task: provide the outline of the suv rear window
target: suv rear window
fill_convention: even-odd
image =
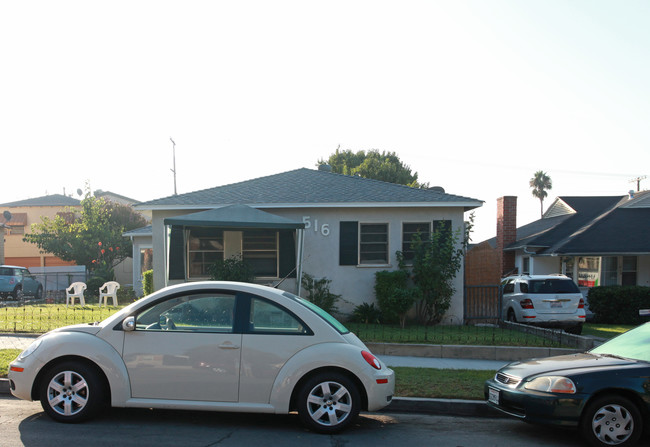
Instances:
[[[574,293],[580,293],[580,291],[576,284],[571,280],[561,279],[547,279],[543,280],[529,280],[529,293],[540,294],[551,294]]]

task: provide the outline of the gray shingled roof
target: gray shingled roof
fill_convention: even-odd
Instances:
[[[650,207],[626,208],[620,206],[627,203],[625,196],[573,197],[568,196],[557,198],[567,204],[575,213],[543,218],[521,227],[517,228],[517,240],[505,249],[514,250],[526,247],[536,250],[538,255],[585,255],[646,254],[650,253]],[[492,247],[496,247],[496,237],[488,240]]]
[[[79,206],[81,201],[64,195],[56,194],[45,196],[0,204],[0,207],[18,207],[41,206]]]
[[[322,171],[303,168],[295,170],[204,190],[162,198],[138,204],[137,209],[155,209],[215,207],[233,204],[260,205],[304,205],[349,204],[370,203],[374,204],[415,203],[445,204],[451,206],[463,206],[467,211],[481,206],[483,202],[476,199],[459,196],[428,189],[421,189],[353,176],[349,176]]]

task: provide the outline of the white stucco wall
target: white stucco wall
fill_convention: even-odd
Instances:
[[[435,220],[451,220],[453,231],[464,225],[464,212],[460,209],[439,207],[441,208],[327,208],[269,209],[264,210],[297,221],[309,220],[311,226],[304,231],[304,244],[303,271],[317,278],[326,277],[331,280],[330,291],[343,296],[337,307],[343,312],[348,314],[358,305],[364,302],[374,303],[374,273],[383,270],[394,270],[398,268],[395,252],[402,249],[402,222],[429,222]],[[389,264],[376,266],[339,266],[339,225],[341,221],[357,221],[363,223],[387,223],[389,227]],[[154,211],[153,218],[154,270],[154,285],[157,290],[165,286],[164,273],[165,269],[163,236],[164,232],[163,218],[190,213],[186,210],[181,212],[169,213]],[[444,323],[461,324],[463,317],[463,270],[456,277],[454,284],[456,291]],[[280,287],[285,290],[294,290],[295,280],[288,280]]]

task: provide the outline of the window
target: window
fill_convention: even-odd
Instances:
[[[277,231],[271,230],[249,230],[243,232],[242,239],[242,258],[252,267],[256,277],[265,277],[278,278],[278,235]]]
[[[621,285],[626,286],[630,285],[632,286],[637,285],[637,257],[631,256],[624,256],[622,259],[622,272]]]
[[[618,257],[603,257],[602,260],[601,281],[601,285],[605,286],[610,285],[618,285]]]
[[[207,277],[210,275],[210,267],[218,260],[223,260],[224,256],[224,246],[223,231],[221,230],[206,228],[191,228],[189,231],[188,246],[188,265],[190,278]]]
[[[599,280],[600,258],[594,257],[580,257],[578,260],[578,285],[582,287],[592,287],[601,285]]]
[[[25,227],[23,226],[10,226],[10,235],[24,235],[25,233]]]
[[[412,262],[414,258],[414,251],[412,247],[412,243],[414,235],[419,235],[421,241],[427,241],[430,236],[430,225],[427,221],[423,223],[403,223],[402,238],[402,252],[404,260],[408,263]]]
[[[136,316],[136,330],[159,331],[210,332],[228,333],[233,332],[234,321],[235,295],[227,293],[216,293],[175,297],[156,304]]]
[[[361,223],[359,230],[360,234],[359,251],[359,264],[388,264],[388,224],[365,224]]]
[[[249,331],[253,333],[294,334],[304,335],[312,332],[300,321],[286,310],[270,302],[257,298],[251,298]]]

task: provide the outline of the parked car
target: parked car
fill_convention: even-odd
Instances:
[[[635,444],[650,418],[650,323],[646,323],[619,336],[586,353],[553,357],[512,363],[501,368],[494,377],[485,383],[484,392],[488,405],[510,415],[528,422],[578,427],[586,439],[594,446],[626,446]]]
[[[502,318],[508,321],[535,325],[543,327],[560,328],[575,334],[580,334],[586,318],[584,298],[578,287],[571,278],[564,275],[523,275],[506,277],[502,282],[503,297],[502,304]]]
[[[27,268],[23,267],[7,265],[0,265],[0,296],[5,298],[10,297],[14,299],[20,299],[25,295],[41,298],[43,293],[43,285],[31,274]]]
[[[194,282],[165,288],[131,304],[100,323],[75,325],[54,330],[40,337],[11,364],[9,370],[10,389],[15,396],[27,400],[40,400],[45,413],[58,422],[78,422],[94,416],[104,406],[274,413],[286,413],[297,409],[301,421],[312,430],[327,433],[340,431],[354,421],[360,410],[377,411],[391,403],[395,384],[393,371],[372,354],[362,342],[333,317],[313,304],[290,293],[259,285],[230,282]]]

